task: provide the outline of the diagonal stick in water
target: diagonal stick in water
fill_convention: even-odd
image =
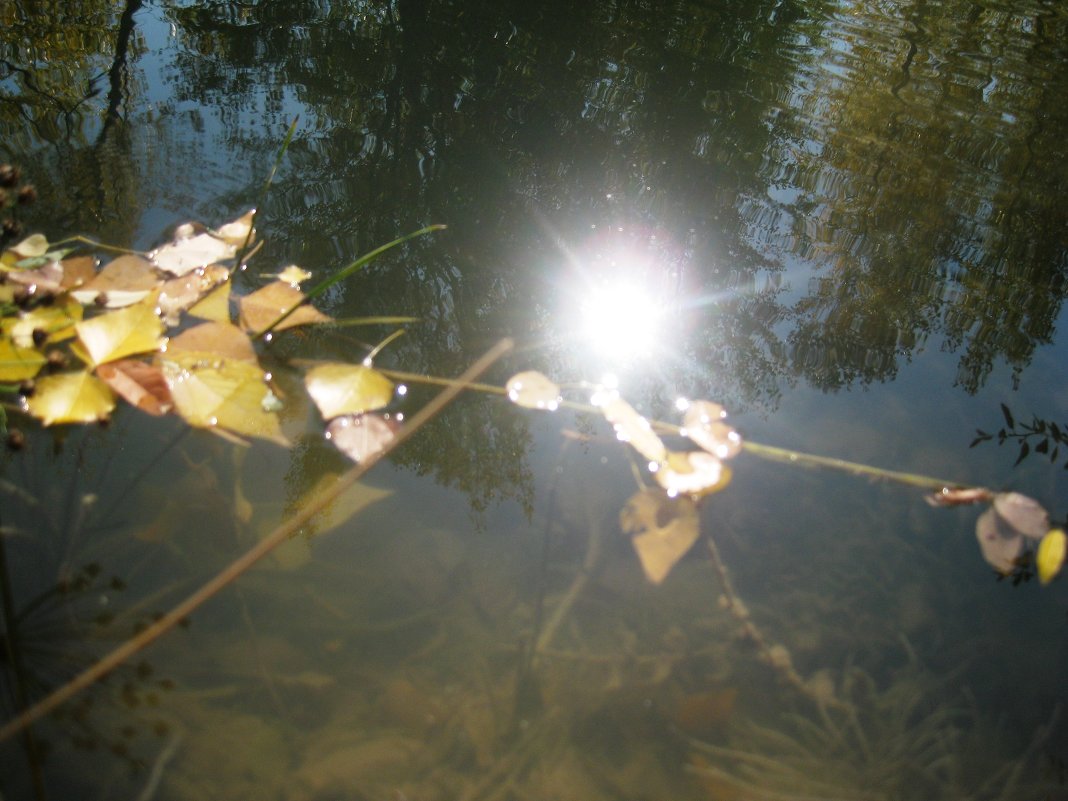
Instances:
[[[510,339],[503,339],[488,351],[461,375],[414,415],[384,450],[368,458],[345,473],[331,486],[319,494],[301,510],[278,526],[268,535],[164,616],[30,708],[0,727],[0,742],[8,739],[97,681],[142,650],[187,617],[203,604],[296,532],[324,507],[366,474],[375,464],[405,441],[437,414],[489,366],[514,346]]]

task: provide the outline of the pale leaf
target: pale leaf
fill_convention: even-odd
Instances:
[[[24,259],[42,256],[48,252],[49,244],[46,237],[39,233],[28,236],[8,249],[19,257],[17,258]]]
[[[163,336],[164,326],[151,304],[144,302],[133,306],[109,312],[79,323],[75,326],[80,341],[93,365],[116,360],[131,355],[159,350],[165,342]]]
[[[43,422],[45,426],[60,423],[86,423],[106,419],[115,406],[114,395],[105,383],[86,371],[75,373],[67,373],[40,378],[36,383],[35,391],[27,400],[28,411]]]
[[[237,246],[241,246],[245,244],[246,240],[251,241],[250,235],[253,231],[252,227],[255,210],[253,209],[246,213],[241,217],[220,227],[215,233],[219,238],[229,243]]]
[[[193,271],[185,275],[168,280],[162,284],[160,294],[157,301],[162,317],[168,325],[178,325],[180,314],[195,305],[210,292],[229,278],[229,270],[219,265],[210,265],[203,269]]]
[[[653,584],[660,584],[675,565],[691,548],[699,536],[699,520],[695,504],[687,497],[668,498],[663,492],[648,488],[638,492],[629,499],[620,514],[620,524],[624,532],[632,535],[632,541],[646,576]]]
[[[298,287],[300,283],[304,282],[312,277],[312,273],[303,269],[296,265],[289,265],[280,272],[271,276],[294,287]]]
[[[383,408],[393,400],[394,384],[379,372],[366,366],[340,363],[327,363],[315,367],[306,374],[304,381],[307,390],[325,420],[347,414],[358,414]]]
[[[233,258],[236,254],[236,245],[207,233],[203,233],[167,244],[150,253],[149,257],[158,268],[175,276],[181,276],[197,269],[206,267],[217,262]]]
[[[13,270],[6,274],[7,281],[26,287],[31,294],[43,296],[57,294],[62,288],[64,270],[61,263],[57,261],[48,261],[35,269]]]
[[[1049,520],[1047,511],[1034,499],[1016,492],[996,493],[993,502],[993,507],[1006,524],[1023,536],[1032,539],[1039,539],[1044,536],[1049,529]]]
[[[327,425],[325,436],[343,453],[355,462],[359,463],[383,451],[396,436],[397,423],[375,414],[347,415],[335,418]]]
[[[536,371],[525,371],[512,376],[507,383],[506,390],[510,400],[520,406],[528,408],[555,411],[559,406],[562,398],[559,386],[541,373]]]
[[[1000,516],[994,506],[990,506],[978,518],[976,524],[976,535],[983,557],[994,569],[1003,574],[1011,573],[1021,552],[1023,541],[1022,535],[1010,526]]]

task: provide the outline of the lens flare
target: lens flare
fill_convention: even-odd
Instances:
[[[589,347],[599,355],[614,362],[626,362],[648,357],[654,350],[659,340],[662,311],[656,303],[635,284],[615,284],[600,287],[593,291],[581,304],[582,328],[583,336]]]

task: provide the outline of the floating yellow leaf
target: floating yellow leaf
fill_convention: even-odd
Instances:
[[[202,361],[208,361],[212,359],[234,359],[253,363],[257,361],[255,350],[247,334],[236,326],[228,322],[206,322],[193,327],[170,339],[167,345],[167,358],[187,364],[189,354]]]
[[[1037,550],[1035,562],[1039,579],[1042,584],[1047,584],[1059,573],[1064,562],[1068,548],[1068,537],[1063,529],[1051,529],[1040,542]]]
[[[341,415],[362,413],[382,408],[392,401],[395,385],[379,372],[369,367],[339,363],[327,363],[318,366],[308,372],[305,378],[305,387],[319,409],[324,419],[329,420]]]
[[[285,445],[289,444],[281,432],[277,415],[265,409],[274,397],[266,383],[265,375],[259,367],[246,361],[231,359],[184,363],[169,358],[162,361],[162,368],[177,411],[192,426],[207,428],[219,428],[240,435],[266,439]]]
[[[507,383],[506,388],[510,400],[520,406],[528,408],[555,411],[559,406],[562,399],[559,386],[541,373],[536,371],[525,371],[512,376]]]
[[[0,382],[19,382],[34,377],[40,370],[46,362],[45,356],[35,349],[19,347],[6,337],[0,340]]]
[[[229,322],[231,318],[229,300],[230,300],[231,282],[224,281],[188,309],[188,314],[193,317],[220,322]]]
[[[119,310],[110,312],[76,324],[78,337],[93,365],[115,360],[131,355],[159,350],[164,343],[163,332],[165,327],[155,312],[154,306],[144,302]]]
[[[295,287],[299,286],[300,283],[311,278],[313,274],[295,265],[289,265],[279,273],[272,276]]]
[[[83,311],[81,305],[73,301],[48,306],[41,306],[20,314],[17,318],[8,318],[3,321],[3,331],[8,334],[17,346],[27,348],[41,344],[59,342],[74,335],[74,326],[82,319]]]
[[[309,305],[302,305],[305,295],[287,283],[282,281],[275,281],[241,299],[239,303],[240,325],[248,331],[257,333],[266,329],[290,309],[296,309],[273,329],[277,331],[301,325],[330,322],[331,318]]]
[[[46,377],[37,381],[34,393],[27,399],[27,406],[30,413],[41,420],[45,426],[60,423],[86,423],[105,419],[116,405],[114,395],[105,383],[86,371],[75,373],[67,373]]]
[[[638,492],[629,499],[620,514],[620,521],[623,531],[632,535],[632,541],[647,578],[655,584],[661,583],[674,566],[691,548],[699,536],[699,520],[695,504],[687,497],[670,498],[655,489],[648,488]]]

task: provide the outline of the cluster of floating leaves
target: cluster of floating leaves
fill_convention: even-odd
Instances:
[[[742,440],[738,432],[725,422],[726,412],[721,405],[708,401],[679,402],[685,416],[679,433],[697,446],[700,450],[671,450],[650,422],[621,397],[616,389],[598,385],[591,398],[592,405],[599,409],[619,440],[628,444],[648,462],[648,467],[660,489],[651,487],[641,490],[629,499],[620,515],[621,527],[630,535],[647,579],[659,584],[699,538],[699,523],[695,502],[697,498],[723,489],[730,481],[731,471],[724,462],[741,452]],[[508,396],[514,403],[527,408],[554,410],[562,403],[561,388],[541,373],[529,371],[514,375],[506,385]]]
[[[0,253],[0,386],[20,396],[23,410],[46,425],[105,421],[121,399],[150,415],[177,414],[188,423],[237,439],[253,437],[288,445],[277,415],[282,405],[252,343],[257,336],[298,326],[331,322],[331,318],[308,304],[298,284],[311,275],[295,266],[286,268],[264,287],[241,297],[231,297],[231,279],[238,250],[253,240],[253,211],[213,231],[191,224],[180,226],[173,239],[147,254],[124,253],[99,267],[97,257],[56,248],[36,233]],[[328,425],[328,436],[349,456],[358,460],[384,447],[392,437],[393,421],[362,419],[392,402],[394,384],[369,366],[328,363],[315,366],[305,377],[306,388]]]

